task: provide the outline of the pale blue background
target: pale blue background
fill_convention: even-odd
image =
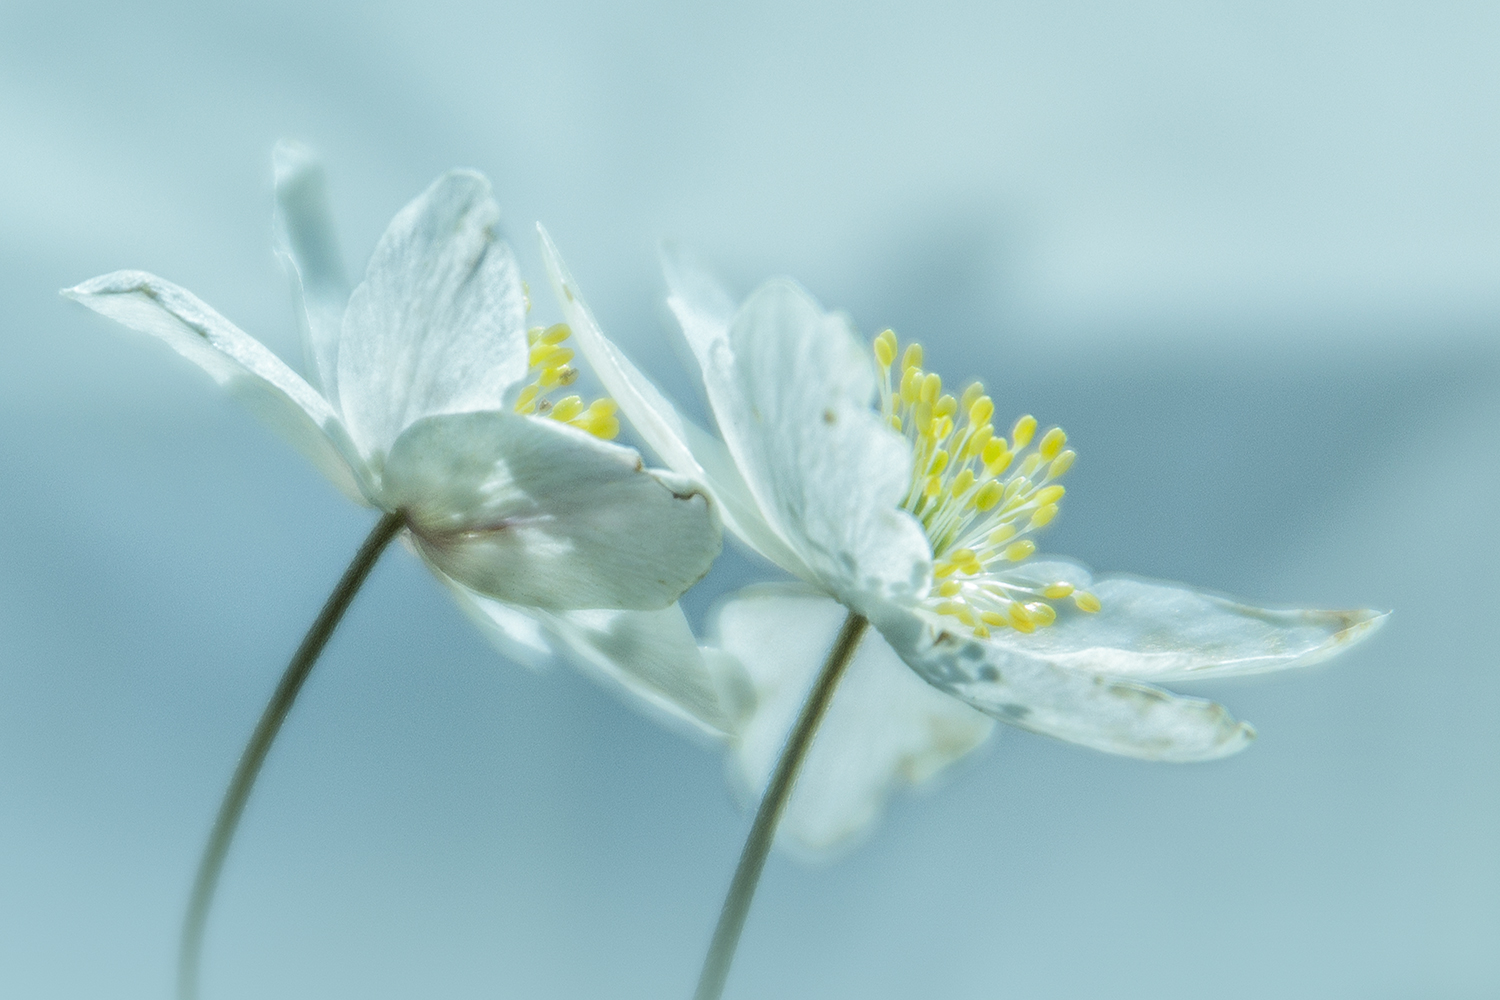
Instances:
[[[1146,766],[1010,731],[933,793],[902,799],[869,843],[825,869],[773,858],[730,985],[733,998],[1477,998],[1500,996],[1500,671],[1496,656],[1500,393],[1500,7],[1487,3],[957,4],[373,4],[72,5],[8,1],[0,14],[0,964],[0,996],[165,998],[186,882],[224,779],[283,662],[372,521],[181,361],[56,298],[57,288],[117,267],[148,268],[183,284],[288,357],[296,351],[288,293],[269,249],[269,148],[278,136],[300,137],[326,154],[347,258],[359,266],[392,213],[446,167],[472,165],[492,176],[532,279],[540,279],[530,224],[547,222],[609,329],[669,385],[682,378],[662,334],[654,246],[664,236],[695,246],[741,288],[787,271],[871,332],[893,323],[951,380],[986,377],[1002,409],[1065,424],[1081,455],[1050,546],[1096,565],[1194,582],[1266,602],[1397,608],[1386,631],[1335,665],[1211,688],[1262,732],[1249,753],[1212,766]],[[745,827],[711,752],[657,727],[566,670],[534,676],[492,654],[410,555],[395,551],[379,566],[294,713],[248,813],[209,935],[209,998],[686,998]],[[732,556],[690,602],[693,615],[758,569]]]

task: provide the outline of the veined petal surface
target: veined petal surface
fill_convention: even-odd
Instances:
[[[585,610],[551,613],[517,607],[489,598],[445,577],[462,609],[473,618],[504,654],[535,668],[560,657],[619,694],[625,702],[662,722],[685,728],[692,733],[722,740],[734,727],[748,697],[748,684],[736,674],[728,674],[722,662],[704,658],[678,604],[656,611]]]
[[[557,610],[592,608],[651,610],[667,607],[704,574],[721,547],[717,517],[699,487],[673,474],[646,471],[637,453],[551,420],[493,411],[423,418],[402,434],[391,450],[382,481],[382,505],[406,511],[419,551],[439,570],[480,593],[511,603]]]
[[[1185,697],[1142,683],[1056,662],[1051,656],[1028,646],[1025,641],[1047,630],[1005,641],[970,639],[947,630],[913,609],[891,606],[871,620],[903,660],[928,683],[1009,724],[1102,751],[1144,759],[1177,762],[1212,760],[1240,751],[1255,737],[1253,728],[1234,719],[1223,706],[1202,699]]]
[[[723,443],[679,413],[669,400],[603,334],[581,295],[576,283],[546,231],[538,225],[544,256],[555,292],[577,344],[606,391],[616,401],[641,439],[670,469],[701,482],[719,504],[719,512],[727,527],[763,556],[794,575],[810,580],[812,574],[797,554],[770,528]]]
[[[186,290],[144,271],[119,271],[89,280],[62,294],[131,329],[156,337],[204,370],[248,408],[305,454],[342,492],[360,504],[369,504],[361,487],[357,453],[332,405],[272,352]]]
[[[907,445],[883,423],[871,407],[876,390],[872,363],[844,317],[825,313],[807,293],[789,280],[777,279],[762,286],[741,306],[727,332],[708,322],[683,327],[703,372],[705,387],[721,433],[766,520],[814,572],[819,585],[860,611],[867,600],[909,600],[924,593],[931,576],[931,550],[920,526],[897,506],[909,480],[911,458]]]
[[[994,720],[920,680],[874,630],[868,632],[841,682],[804,763],[777,835],[796,850],[818,854],[851,844],[878,819],[890,794],[900,786],[920,784],[982,744],[994,729]],[[750,802],[762,793],[791,728],[848,611],[833,599],[800,585],[760,585],[741,590],[719,609],[713,630],[716,648],[735,657],[748,673],[755,695],[753,713],[744,721],[729,765],[732,781]]]
[[[508,390],[523,379],[527,366],[524,294],[513,253],[495,232],[500,214],[487,181],[478,173],[457,170],[442,177],[397,214],[376,247],[364,281],[352,291],[344,318],[338,353],[339,401],[351,432],[375,468],[403,430],[421,418],[440,414],[500,409]]]
[[[1371,634],[1387,615],[1373,610],[1264,610],[1182,585],[1112,575],[1095,580],[1089,587],[1103,605],[1097,614],[1069,614],[1030,635],[999,633],[991,641],[1063,667],[1150,681],[1205,679],[1245,675],[1313,664],[1338,653]]]
[[[309,378],[337,408],[337,356],[343,316],[350,292],[328,203],[325,175],[320,162],[310,150],[296,142],[282,141],[274,149],[275,202],[274,235],[276,249],[290,270],[301,321]]]

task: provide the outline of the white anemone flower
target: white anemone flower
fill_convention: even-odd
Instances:
[[[609,441],[619,429],[612,401],[554,397],[576,378],[566,325],[527,329],[529,302],[512,250],[497,235],[499,211],[485,177],[462,169],[445,174],[397,214],[376,246],[363,281],[351,289],[344,275],[319,164],[306,149],[283,142],[275,150],[277,249],[288,264],[300,303],[307,378],[189,292],[148,272],[120,271],[87,281],[63,294],[135,330],[158,338],[203,369],[312,460],[319,470],[354,502],[400,516],[410,545],[506,652],[532,665],[561,647],[576,661],[665,713],[713,733],[730,726],[720,690],[705,669],[675,600],[705,573],[721,547],[717,515],[700,486],[678,474],[645,468],[637,452]]]
[[[1094,577],[1075,561],[1037,557],[1034,536],[1057,514],[1073,452],[1058,427],[1041,433],[1030,415],[997,433],[993,403],[976,382],[957,396],[944,393],[940,376],[923,370],[920,345],[900,351],[893,332],[861,344],[846,316],[828,312],[790,279],[771,280],[737,307],[712,279],[679,257],[668,255],[669,302],[697,362],[719,437],[689,422],[599,330],[553,244],[543,236],[548,266],[580,348],[640,436],[670,468],[701,481],[719,503],[725,524],[748,546],[799,580],[752,587],[731,597],[718,612],[714,651],[746,668],[756,693],[754,710],[740,728],[731,772],[751,795],[762,790],[846,611],[865,617],[879,633],[860,644],[810,750],[780,828],[781,840],[813,851],[848,842],[875,820],[892,788],[922,781],[985,741],[995,720],[1113,754],[1160,761],[1206,761],[1236,753],[1254,738],[1254,730],[1214,702],[1167,692],[1156,683],[1244,675],[1315,663],[1366,637],[1385,615],[1372,611],[1264,610],[1180,585],[1122,576]]]

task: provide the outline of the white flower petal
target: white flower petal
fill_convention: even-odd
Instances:
[[[1266,610],[1180,585],[1119,576],[1098,579],[1090,587],[1103,606],[1097,614],[1062,614],[1054,625],[1029,635],[1001,634],[995,640],[1064,667],[1154,681],[1216,678],[1257,673],[1311,664],[1340,652],[1371,634],[1387,616],[1377,611]]]
[[[982,744],[992,731],[994,720],[918,679],[874,630],[868,632],[839,686],[802,768],[778,835],[801,851],[817,853],[851,844],[878,819],[890,794],[899,786],[920,784]],[[734,655],[748,672],[756,694],[754,713],[744,722],[730,766],[731,780],[750,802],[762,792],[800,709],[848,611],[840,603],[802,587],[769,585],[744,589],[718,611],[715,627],[717,648]]]
[[[382,505],[406,511],[420,552],[437,568],[478,592],[512,603],[558,610],[590,608],[659,609],[669,605],[704,574],[721,547],[717,518],[700,488],[672,474],[647,471],[634,451],[600,440],[555,421],[496,411],[429,417],[411,426],[393,445],[382,479]]]
[[[726,333],[713,322],[684,323],[685,333],[703,371],[705,387],[721,433],[765,518],[816,574],[819,584],[856,609],[868,598],[899,601],[924,593],[930,580],[931,552],[920,526],[897,505],[909,482],[911,457],[908,446],[883,423],[871,407],[876,388],[872,360],[842,315],[825,314],[809,295],[789,280],[777,279],[762,286],[739,310]]]
[[[1022,642],[1044,631],[1001,641],[966,638],[938,628],[911,608],[887,607],[873,621],[903,660],[926,681],[1006,723],[1106,752],[1153,760],[1183,762],[1216,759],[1242,750],[1255,737],[1253,728],[1232,718],[1224,707],[1209,701],[1175,695],[1159,688],[1062,663]]]
[[[364,281],[352,291],[344,319],[338,357],[340,404],[352,434],[376,466],[403,430],[421,418],[439,414],[499,409],[508,390],[524,378],[527,368],[524,295],[513,253],[496,235],[499,211],[486,180],[475,172],[457,171],[446,174],[397,214],[376,247]]]
[[[763,556],[794,575],[809,578],[811,573],[792,549],[769,527],[723,443],[690,421],[680,416],[675,408],[623,353],[605,338],[584,301],[576,283],[546,231],[539,224],[538,229],[549,274],[576,343],[607,392],[615,400],[641,438],[668,467],[703,484],[717,502],[725,525]]]
[[[561,657],[622,696],[627,703],[656,719],[700,735],[722,738],[733,728],[750,695],[736,662],[727,672],[723,661],[704,658],[678,604],[656,611],[588,610],[552,613],[522,608],[491,599],[439,574],[464,610],[505,655],[535,669]]]
[[[369,504],[359,484],[361,469],[354,448],[337,414],[326,400],[260,342],[246,334],[186,290],[153,275],[137,271],[117,271],[64,290],[62,294],[134,330],[157,337],[204,370],[305,455],[345,494],[360,504]]]
[[[301,317],[309,379],[336,408],[337,404],[337,354],[343,315],[350,292],[328,203],[324,171],[315,154],[297,142],[280,141],[273,151],[276,202],[274,236],[277,253],[286,261],[291,274]]]

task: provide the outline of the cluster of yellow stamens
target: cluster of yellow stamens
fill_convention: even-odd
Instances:
[[[1036,440],[1037,420],[1028,414],[1013,424],[1009,438],[996,434],[991,420],[995,406],[978,381],[968,385],[959,398],[943,393],[940,376],[923,370],[921,345],[912,342],[902,354],[897,376],[892,378],[899,345],[893,330],[885,330],[874,340],[874,353],[882,374],[881,401],[883,417],[912,444],[913,468],[911,484],[902,504],[924,527],[934,554],[934,584],[930,610],[955,618],[983,638],[995,627],[1010,627],[1026,633],[1054,622],[1057,610],[1048,602],[1071,597],[1077,609],[1090,613],[1101,609],[1097,597],[1064,581],[1046,583],[1002,570],[1031,556],[1037,548],[1029,536],[1055,519],[1065,487],[1056,482],[1072,465],[1076,453],[1066,449],[1066,433],[1054,426]]]
[[[570,363],[575,353],[563,344],[571,335],[571,329],[565,324],[559,323],[546,328],[538,327],[528,329],[529,372],[533,380],[522,389],[515,405],[515,412],[549,417],[581,429],[602,439],[613,439],[620,429],[615,402],[607,397],[594,400],[586,406],[579,395],[569,395],[553,401],[549,396],[554,390],[571,385],[577,378],[578,372]]]

